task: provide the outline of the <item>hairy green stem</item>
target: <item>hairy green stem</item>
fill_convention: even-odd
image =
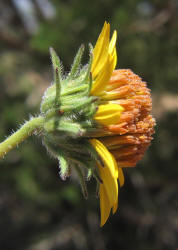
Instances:
[[[1,143],[0,144],[0,158],[2,157],[11,150],[26,139],[27,137],[31,136],[36,129],[40,129],[42,127],[44,120],[44,118],[42,117],[35,117],[37,118],[32,118],[32,119],[26,122],[25,123],[20,129],[15,132],[4,141]]]

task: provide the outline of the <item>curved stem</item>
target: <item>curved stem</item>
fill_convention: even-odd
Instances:
[[[44,121],[44,117],[35,117],[37,118],[33,118],[29,121],[25,122],[25,123],[20,129],[15,132],[4,141],[1,143],[0,144],[0,158],[2,157],[11,150],[15,147],[20,143],[24,141],[27,137],[31,136],[36,129],[40,129],[42,126]]]

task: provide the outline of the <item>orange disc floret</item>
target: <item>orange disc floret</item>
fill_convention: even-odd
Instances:
[[[141,159],[148,146],[149,146],[152,139],[152,135],[154,132],[155,120],[150,113],[152,109],[152,101],[150,91],[147,87],[146,83],[142,81],[140,77],[128,69],[114,70],[106,89],[102,99],[106,100],[110,103],[118,104],[124,108],[124,110],[121,114],[120,118],[117,124],[109,125],[105,127],[105,135],[110,135],[109,137],[105,137],[100,140],[107,146],[107,147],[117,160],[120,167],[128,167],[135,166],[137,162]]]

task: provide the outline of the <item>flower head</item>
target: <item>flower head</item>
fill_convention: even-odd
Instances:
[[[41,112],[45,119],[44,128],[42,132],[44,144],[50,153],[59,160],[61,177],[64,179],[70,174],[70,168],[75,168],[81,183],[83,193],[87,198],[87,189],[85,181],[85,174],[89,180],[93,175],[99,185],[99,189],[101,216],[101,227],[108,219],[111,209],[114,214],[118,206],[118,196],[119,188],[123,186],[124,182],[124,178],[122,167],[126,167],[135,166],[137,162],[141,159],[152,138],[155,122],[150,113],[152,106],[150,92],[145,83],[136,75],[130,70],[114,70],[117,62],[116,43],[117,34],[115,30],[110,41],[110,26],[106,21],[94,48],[91,48],[89,63],[81,68],[80,64],[84,48],[85,47],[81,46],[74,60],[71,70],[67,76],[62,76],[61,67],[61,62],[53,49],[51,49],[51,55],[54,71],[54,84],[47,89],[43,98],[41,105]]]

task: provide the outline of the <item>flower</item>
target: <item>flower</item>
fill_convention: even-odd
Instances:
[[[118,200],[118,190],[117,179],[119,180],[120,188],[124,183],[124,178],[121,167],[126,167],[135,166],[137,162],[141,159],[152,138],[151,135],[153,135],[155,122],[150,113],[152,106],[150,92],[145,83],[136,75],[130,70],[114,70],[116,65],[117,58],[116,49],[116,31],[114,31],[111,41],[109,40],[110,32],[110,26],[106,21],[93,51],[94,57],[91,70],[93,79],[93,83],[91,93],[93,95],[99,96],[101,102],[95,115],[95,120],[99,123],[103,125],[103,130],[100,134],[98,139],[91,140],[92,144],[103,160],[105,164],[105,168],[103,168],[99,165],[100,176],[103,181],[100,185],[100,197],[101,219],[101,226],[104,225],[110,213],[111,208],[115,212],[117,208]]]
[[[88,196],[86,181],[93,177],[97,180],[97,194],[99,191],[101,216],[101,227],[106,223],[111,211],[115,213],[118,207],[118,196],[119,190],[124,184],[124,177],[122,168],[135,166],[137,162],[141,159],[150,143],[154,132],[155,121],[150,113],[152,108],[152,102],[150,92],[145,82],[138,76],[128,69],[123,69],[115,70],[117,61],[116,44],[117,34],[115,30],[110,41],[110,25],[106,21],[94,48],[90,45],[90,59],[87,65],[81,66],[81,61],[84,50],[84,45],[80,47],[75,58],[70,71],[67,75],[62,72],[62,64],[55,51],[50,47],[50,51],[54,75],[54,80],[52,85],[46,90],[42,99],[40,112],[39,116],[32,118],[28,121],[16,132],[7,138],[4,142],[0,143],[0,157],[2,157],[9,151],[23,141],[32,134],[37,134],[41,136],[44,145],[50,154],[59,161],[60,173],[61,178],[64,180],[71,174],[71,168],[75,169],[80,181],[84,198]]]
[[[50,50],[54,73],[54,83],[46,91],[42,100],[41,107],[41,115],[44,119],[43,129],[41,129],[41,134],[43,138],[43,143],[52,156],[58,159],[60,168],[60,175],[63,180],[70,175],[70,169],[74,168],[78,175],[84,196],[87,197],[86,175],[88,180],[93,176],[99,185],[99,190],[101,217],[101,227],[106,223],[111,211],[115,213],[118,206],[118,196],[119,190],[124,184],[123,167],[135,166],[137,162],[141,159],[152,138],[155,122],[150,113],[152,107],[150,91],[142,80],[130,70],[124,69],[114,70],[117,62],[116,43],[117,34],[115,30],[110,41],[110,26],[106,21],[94,48],[91,48],[89,63],[81,68],[81,60],[84,49],[83,44],[79,49],[70,71],[67,75],[63,76],[61,63],[55,51],[51,48]]]

